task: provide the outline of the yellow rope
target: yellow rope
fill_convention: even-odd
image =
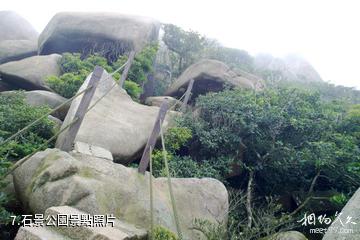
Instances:
[[[150,159],[150,190],[150,224],[151,228],[150,235],[150,240],[153,240],[154,228],[154,213],[153,196],[153,182],[152,177],[153,179],[152,172],[153,174],[152,162],[152,158],[151,153],[152,155],[152,149],[150,145],[150,153],[149,157]]]
[[[169,169],[167,156],[166,151],[164,138],[162,130],[162,128],[160,125],[160,131],[162,146],[162,150],[165,166],[165,170],[167,177],[168,186],[173,210],[175,223],[179,239],[182,240],[182,235],[177,211],[176,204],[174,196],[172,187],[170,174]],[[159,122],[161,125],[160,121]]]

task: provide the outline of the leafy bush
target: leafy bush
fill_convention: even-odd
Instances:
[[[56,92],[62,96],[66,98],[70,98],[75,95],[78,90],[82,84],[86,76],[81,74],[77,75],[73,73],[66,73],[58,77],[54,76],[50,76],[47,78],[47,82],[50,87]]]
[[[249,199],[249,203],[236,210],[236,214],[231,217],[229,223],[238,227],[227,230],[228,234],[235,231],[231,236],[239,236],[229,239],[257,239],[262,236],[268,236],[279,229],[272,228],[280,223],[285,224],[307,207],[307,200],[317,196],[317,191],[327,191],[335,188],[341,195],[332,197],[331,200],[341,205],[346,202],[345,196],[349,196],[359,187],[360,177],[360,152],[357,137],[355,124],[358,120],[357,107],[352,107],[347,111],[348,106],[338,102],[324,102],[317,93],[296,89],[281,88],[277,89],[266,89],[258,92],[238,89],[209,94],[198,97],[196,104],[199,113],[184,115],[178,122],[178,127],[186,127],[191,129],[192,137],[186,144],[186,151],[182,151],[181,155],[188,153],[188,157],[178,156],[173,156],[169,163],[175,176],[185,177],[194,176],[201,177],[209,175],[225,182],[234,164],[239,166],[241,175],[226,184],[240,187],[246,191],[245,198]],[[301,190],[307,194],[305,200],[289,215],[278,207],[269,203],[263,204],[269,195],[275,197]],[[223,234],[223,229],[202,223],[205,232],[211,232],[210,239],[224,239],[218,234]],[[267,222],[257,219],[257,215],[266,216]],[[281,214],[287,215],[285,219]]]
[[[148,74],[153,72],[153,62],[154,62],[158,47],[157,44],[151,44],[143,49],[143,50],[136,55],[133,62],[128,74],[127,80],[136,83],[140,86],[143,86],[144,84],[147,80],[147,76]],[[127,56],[121,56],[117,61],[113,63],[113,68],[115,69],[123,65],[127,60]]]
[[[35,107],[28,105],[25,101],[25,95],[21,92],[17,92],[13,94],[6,94],[0,95],[0,134],[1,132],[0,140],[4,140],[48,112],[50,108],[46,107]],[[45,142],[45,140],[53,136],[54,122],[46,118],[44,118],[25,132],[21,134],[15,139],[7,144],[1,146],[0,150],[1,152],[0,157],[6,158],[8,160],[17,160],[29,154]]]
[[[109,74],[121,66],[127,61],[127,57],[125,56],[120,57],[116,62],[112,63],[107,61],[107,59],[99,55],[88,55],[86,58],[82,59],[80,53],[64,53],[60,63],[62,74],[60,77],[54,76],[48,76],[47,81],[48,85],[56,92],[62,96],[68,98],[74,96],[87,77],[93,70],[96,65],[103,67]],[[152,71],[152,66],[157,50],[157,45],[150,45],[137,54],[130,69],[127,79],[124,84],[124,88],[133,99],[138,100],[142,91],[141,87],[146,81],[146,75]],[[116,72],[113,76],[116,80],[120,78],[120,74]]]
[[[205,161],[201,163],[195,161],[188,156],[180,157],[182,156],[173,156],[171,160],[170,162],[169,160],[169,167],[173,177],[186,178],[201,178],[210,177],[212,178],[224,180],[221,175],[220,170],[216,168],[217,163],[211,163],[207,161]],[[164,175],[163,173],[160,175]]]
[[[169,163],[172,162],[173,157],[178,150],[191,138],[191,130],[185,127],[173,127],[168,129],[164,137],[167,152],[166,152]],[[155,176],[165,176],[165,166],[163,156],[162,149],[159,150],[155,149],[152,154],[153,170],[154,177]]]
[[[154,229],[153,235],[151,239],[154,240],[178,240],[177,236],[174,233],[162,226],[156,226]]]
[[[11,214],[3,207],[8,201],[8,196],[2,191],[7,184],[4,179],[5,175],[12,164],[13,161],[18,160],[31,153],[38,148],[42,146],[47,139],[53,136],[54,123],[47,118],[41,120],[27,131],[21,134],[13,140],[5,144],[2,144],[3,141],[41,116],[50,110],[46,107],[34,107],[27,104],[26,105],[24,93],[20,92],[9,94],[1,94],[0,97],[0,172],[0,224],[6,224],[11,220],[9,216]]]
[[[139,99],[141,92],[142,94],[142,90],[141,88],[137,83],[132,81],[126,80],[124,83],[124,88],[129,95],[134,99],[136,100]]]

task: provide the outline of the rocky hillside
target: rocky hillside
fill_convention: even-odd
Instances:
[[[342,227],[332,219],[340,219],[339,211],[352,219],[344,236],[337,232],[327,232],[323,239],[357,239],[360,214],[357,210],[360,176],[360,120],[360,93],[352,89],[336,87],[324,82],[311,64],[304,59],[293,55],[281,59],[266,55],[251,56],[244,50],[228,48],[193,31],[186,31],[172,24],[164,24],[150,18],[111,13],[60,12],[55,15],[39,35],[30,23],[14,12],[2,11],[0,15],[0,189],[0,239],[88,239],[219,240],[245,240],[265,239],[290,240],[321,239],[324,234],[312,232],[307,216],[328,216],[329,222],[313,222],[314,228]],[[17,214],[19,224],[11,218]],[[28,221],[23,220],[25,215],[30,215]]]

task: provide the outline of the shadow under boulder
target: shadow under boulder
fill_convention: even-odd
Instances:
[[[179,98],[184,94],[191,79],[194,79],[194,82],[192,90],[192,95],[191,100],[193,100],[199,95],[204,94],[208,92],[218,92],[223,90],[225,86],[234,87],[240,87],[244,88],[257,89],[261,80],[261,79],[253,77],[248,77],[252,74],[242,73],[236,72],[230,69],[225,63],[216,60],[206,59],[198,62],[188,67],[179,77],[169,88],[164,94],[167,95]]]

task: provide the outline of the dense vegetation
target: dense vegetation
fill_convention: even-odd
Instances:
[[[58,77],[54,76],[49,76],[47,82],[53,90],[64,97],[69,98],[75,95],[78,90],[86,78],[93,70],[96,65],[103,67],[108,73],[111,73],[127,62],[127,56],[122,56],[114,62],[110,62],[105,58],[97,54],[92,55],[88,55],[83,59],[80,53],[64,53],[60,63],[62,75]],[[150,45],[141,51],[141,52],[137,54],[130,69],[127,79],[124,84],[124,88],[133,99],[138,100],[140,95],[142,92],[142,87],[146,81],[146,75],[153,71],[152,67],[157,49],[157,45]],[[121,77],[120,73],[116,73],[113,77],[117,80]]]
[[[214,177],[224,182],[230,189],[235,188],[242,193],[234,195],[238,198],[232,207],[229,232],[219,229],[215,230],[225,233],[234,232],[230,239],[253,239],[270,234],[295,223],[293,219],[298,219],[303,211],[314,212],[327,212],[331,214],[340,209],[359,186],[360,180],[360,157],[359,132],[360,110],[359,105],[350,106],[341,102],[330,102],[322,100],[319,93],[293,88],[284,88],[280,87],[256,92],[248,90],[228,90],[217,93],[210,93],[197,99],[195,107],[199,109],[197,114],[188,114],[177,120],[177,126],[166,137],[171,169],[175,177]],[[294,206],[279,206],[281,197],[288,196],[300,196],[301,202]],[[155,175],[163,175],[160,157],[156,149],[154,155]],[[317,201],[327,201],[335,208],[329,209],[319,208]],[[269,221],[260,226],[257,219],[262,218],[265,213]],[[200,223],[198,227],[209,232],[209,224]],[[324,197],[323,192],[329,193]],[[240,237],[240,232],[245,233]]]
[[[0,228],[1,233],[0,238],[5,239],[9,239],[8,234],[8,230],[5,230],[6,224],[12,221],[10,217],[12,209],[7,208],[7,206],[14,196],[9,196],[4,190],[9,183],[8,178],[5,177],[9,169],[15,161],[20,159],[38,149],[46,148],[49,145],[44,145],[45,141],[53,136],[55,130],[55,126],[54,122],[45,117],[27,131],[19,135],[8,143],[2,144],[0,146]],[[18,130],[23,128],[49,111],[48,107],[32,107],[25,102],[25,95],[21,92],[17,92],[13,94],[0,94],[0,143],[17,132]]]

